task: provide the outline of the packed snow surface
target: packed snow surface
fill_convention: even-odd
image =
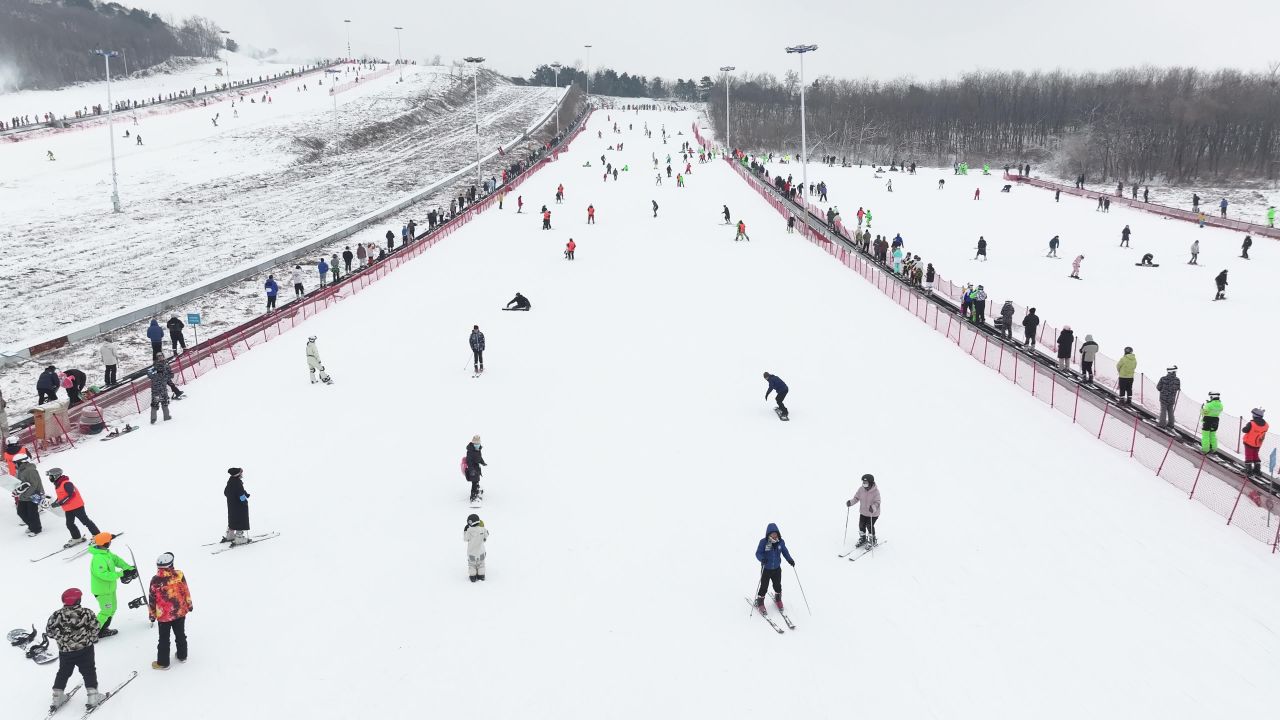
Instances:
[[[145,582],[159,553],[172,550],[191,585],[190,660],[163,674],[149,670],[156,642],[143,611],[123,610],[96,655],[104,685],[137,668],[143,675],[101,710],[100,718],[251,717],[363,718],[846,717],[902,718],[1261,717],[1271,712],[1280,651],[1271,599],[1280,592],[1275,558],[1262,546],[957,350],[799,235],[786,235],[780,218],[728,166],[696,163],[685,188],[654,184],[651,153],[677,162],[693,113],[601,111],[566,155],[519,187],[527,212],[493,209],[387,279],[192,384],[171,420],[107,443],[88,441],[55,459],[85,494],[89,515],[136,551]],[[11,523],[0,557],[5,615],[12,626],[42,624],[67,586],[88,587],[88,560],[28,562],[67,538],[58,521],[33,540]],[[799,571],[783,567],[784,599],[798,630],[779,637],[744,603],[760,575],[754,552],[768,522],[778,523]],[[469,509],[459,461],[473,433],[483,436],[487,505],[477,511],[490,531],[486,583],[468,583],[462,531]],[[882,548],[855,563],[842,560],[845,506],[863,472],[875,473],[883,494]],[[280,538],[213,556],[205,546],[225,528],[223,485],[228,466],[244,467],[254,531],[279,530]],[[54,671],[6,650],[0,684],[14,717],[42,714]],[[764,398],[766,369],[790,384],[791,422],[781,424]],[[309,385],[303,347],[313,333],[335,386]],[[474,323],[487,334],[486,374],[473,379],[467,337]],[[722,203],[748,225],[751,241],[737,243],[719,215]],[[533,302],[529,313],[499,311],[518,290]],[[602,183],[599,155],[631,170]],[[538,207],[551,207],[553,230],[539,230]],[[579,244],[574,262],[561,255],[570,237]],[[886,228],[907,211],[885,206]],[[587,204],[595,204],[598,225],[585,226]],[[121,586],[123,604],[139,587]]]

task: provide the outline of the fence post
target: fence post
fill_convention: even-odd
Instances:
[[[1277,524],[1277,533],[1272,545],[1272,553],[1274,554],[1277,550],[1277,546],[1280,546],[1280,521]],[[1267,511],[1270,513],[1270,510]]]
[[[1243,433],[1243,420],[1242,416],[1238,418],[1238,431],[1236,434],[1236,447],[1235,449],[1238,454],[1241,450],[1241,440]]]
[[[1020,364],[1019,360],[1020,360],[1019,356],[1014,352],[1013,357],[1015,365],[1014,372],[1014,376],[1013,381],[1017,384],[1018,373],[1018,369]]]
[[[1129,454],[1130,458],[1133,457],[1136,445],[1136,436],[1139,423],[1139,417],[1135,415],[1134,420],[1133,434],[1131,440],[1131,446]]]
[[[986,365],[989,353],[989,346],[990,340],[989,336],[984,336],[985,340],[984,345],[984,354],[983,361],[984,365]]]
[[[1036,386],[1038,374],[1036,367],[1033,362],[1031,367],[1033,374],[1033,379],[1031,391],[1033,398],[1036,396]]]
[[[1048,375],[1051,382],[1051,408],[1055,408],[1056,396],[1056,384],[1057,386],[1056,378],[1052,375]]]
[[[1248,483],[1248,481],[1242,479],[1240,485],[1240,490],[1234,503],[1230,513],[1227,519],[1227,525],[1231,524],[1236,510],[1238,506],[1240,499],[1243,494],[1245,487]]]
[[[1075,399],[1073,409],[1072,419],[1074,425],[1077,421],[1079,399],[1080,387],[1078,383],[1076,386]]]
[[[1202,455],[1202,459],[1200,464],[1198,467],[1196,476],[1189,494],[1189,499],[1194,498],[1194,493],[1197,486],[1199,478],[1202,472],[1205,462],[1207,462],[1207,455]]]
[[[1098,439],[1100,439],[1103,430],[1105,426],[1105,422],[1107,418],[1108,414],[1107,406],[1105,404],[1103,407],[1103,415],[1102,419],[1097,436]]]
[[[139,402],[137,398],[136,379],[132,379],[130,382],[130,386],[137,411],[137,412],[141,413],[141,407]]]
[[[1159,476],[1162,471],[1164,465],[1171,450],[1171,447],[1175,439],[1170,439],[1166,449],[1166,452],[1161,462],[1156,471],[1156,475]]]
[[[54,413],[53,416],[73,449],[75,444],[68,429],[63,423],[61,419],[57,413]]]

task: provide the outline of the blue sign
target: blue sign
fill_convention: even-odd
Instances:
[[[1269,461],[1269,471],[1274,477],[1277,463],[1277,450],[1273,448],[1270,454]]]
[[[187,313],[187,324],[191,326],[196,326],[201,324],[201,315],[198,313]]]

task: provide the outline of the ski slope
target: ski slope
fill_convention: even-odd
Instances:
[[[162,675],[148,669],[156,641],[141,612],[124,610],[97,654],[104,685],[137,668],[143,675],[97,714],[109,718],[225,717],[398,718],[463,715],[494,718],[807,717],[944,718],[1265,717],[1280,656],[1270,599],[1280,591],[1275,559],[1263,547],[958,351],[782,224],[756,193],[723,164],[696,165],[686,188],[654,184],[650,153],[675,155],[688,130],[665,145],[640,135],[641,124],[685,130],[693,113],[597,111],[569,151],[518,188],[530,212],[492,210],[383,281],[190,385],[172,420],[109,443],[88,442],[54,460],[83,491],[90,516],[135,549],[146,579],[159,552],[172,551],[191,584],[190,660]],[[1,599],[11,626],[44,621],[67,586],[88,587],[88,562],[28,561],[66,539],[59,525],[32,541],[13,526],[0,542]],[[780,638],[745,607],[760,572],[752,553],[768,522],[780,524],[813,613],[784,567],[784,598],[799,629]],[[484,442],[488,580],[468,583],[462,537],[468,488],[457,468],[466,443],[477,432]],[[863,471],[876,474],[885,500],[878,532],[887,545],[854,564],[841,560],[844,507]],[[281,530],[277,540],[211,557],[203,547],[225,527],[222,485],[229,466],[244,467],[254,530]],[[53,670],[0,652],[0,684],[15,718],[41,714]],[[791,423],[779,423],[764,397],[766,369],[790,384]],[[308,384],[303,346],[313,333],[335,386]],[[487,334],[486,374],[473,380],[466,337],[475,323]],[[723,203],[748,224],[752,241],[737,244],[718,214]],[[633,170],[602,184],[600,154]],[[518,290],[533,302],[529,314],[499,311]],[[541,204],[553,208],[552,231],[539,230]],[[561,255],[570,236],[579,244],[573,263]],[[598,225],[585,226],[587,204],[596,206]],[[552,204],[557,184],[565,185],[565,204]]]

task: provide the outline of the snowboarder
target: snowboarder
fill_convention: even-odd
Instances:
[[[482,475],[482,467],[487,465],[482,454],[481,439],[479,435],[474,435],[470,443],[466,446],[464,462],[464,474],[467,481],[471,483],[470,502],[475,502],[482,496],[483,492],[479,485]]]
[[[76,525],[77,520],[86,527],[90,536],[96,536],[100,531],[94,522],[87,516],[82,495],[60,468],[55,467],[48,470],[47,475],[54,486],[57,497],[51,506],[61,508],[65,515],[66,525],[72,538],[63,545],[66,549],[85,541]]]
[[[653,217],[656,218],[658,213],[658,208],[659,208],[658,204],[655,199],[650,202],[652,203]]]
[[[169,392],[173,377],[172,372],[161,353],[156,353],[153,358],[153,366],[146,371],[149,379],[151,396],[150,403],[150,422],[154,425],[157,421],[157,411],[163,409],[163,419],[168,422],[171,418],[169,410],[170,397]],[[175,397],[181,397],[181,392],[175,388]]]
[[[179,352],[179,345],[185,352],[186,346],[183,331],[185,325],[175,314],[165,323],[170,336],[172,351],[175,355]]]
[[[306,355],[311,385],[317,382],[316,374],[319,373],[319,381],[328,384],[332,384],[332,378],[328,375],[320,357],[316,343],[316,336],[309,336],[306,347]]]
[[[24,488],[15,498],[18,517],[27,525],[27,537],[34,537],[42,532],[39,503],[43,499],[45,492],[39,471],[25,451],[18,453],[11,458],[16,470],[14,475],[20,487]]]
[[[1198,264],[1198,257],[1200,250],[1199,240],[1195,239],[1190,248],[1191,258],[1188,263],[1194,265]]]
[[[881,496],[873,476],[868,473],[861,477],[862,485],[850,500],[846,501],[846,506],[850,508],[856,505],[860,505],[859,530],[860,537],[855,546],[859,548],[866,546],[875,547],[877,543],[875,531],[875,525],[881,512]]]
[[[1085,256],[1082,253],[1073,260],[1071,278],[1080,279],[1079,272],[1081,263]]]
[[[1126,224],[1121,234],[1122,236],[1120,247],[1130,247],[1130,241],[1131,231],[1129,226]]]
[[[250,528],[248,499],[250,495],[245,489],[243,483],[243,469],[234,467],[228,469],[228,477],[224,490],[224,495],[226,502],[228,519],[226,532],[220,542],[229,543],[233,546],[242,545],[250,541],[245,535]]]
[[[89,546],[88,551],[91,556],[91,591],[99,603],[100,610],[97,617],[99,627],[98,636],[103,638],[115,635],[119,631],[109,628],[118,607],[117,598],[117,583],[122,582],[127,584],[137,577],[137,570],[111,551],[110,546],[114,536],[108,532],[102,532],[95,535],[93,544]]]
[[[146,334],[151,343],[152,354],[161,352],[164,335],[163,330],[156,319],[152,318],[147,330]]]
[[[1228,271],[1224,268],[1215,278],[1215,282],[1217,290],[1214,300],[1221,300],[1225,299],[1225,290],[1228,284],[1227,275]]]
[[[564,252],[564,257],[568,260],[574,260],[574,253],[576,249],[576,243],[571,237],[566,244]]]
[[[1158,264],[1154,264],[1154,257],[1152,253],[1145,253],[1142,257],[1139,265],[1143,267],[1158,267]]]
[[[1048,245],[1049,247],[1049,251],[1045,257],[1057,257],[1057,252],[1060,242],[1059,236],[1055,235],[1050,240]]]
[[[1118,381],[1118,390],[1119,402],[1122,406],[1131,404],[1134,378],[1137,362],[1133,349],[1127,346],[1121,359],[1117,361],[1116,366]]]
[[[295,298],[301,298],[305,294],[303,282],[303,274],[300,265],[295,265],[295,268],[291,275],[290,281],[295,292]]]
[[[1036,334],[1040,320],[1036,313],[1036,308],[1031,307],[1023,318],[1022,323],[1024,331],[1024,343],[1026,347],[1030,347],[1034,346]]]
[[[731,221],[730,220],[731,216],[727,204],[723,206],[723,210],[724,224],[729,225]]]
[[[179,662],[185,662],[188,656],[187,637],[185,631],[185,618],[193,609],[189,587],[182,572],[174,568],[174,554],[166,551],[157,558],[157,570],[150,582],[148,596],[148,618],[159,625],[159,639],[157,647],[157,659],[150,665],[157,670],[167,670],[170,664],[170,637],[172,634],[176,647],[176,657]]]
[[[63,592],[61,598],[63,606],[52,614],[47,621],[45,630],[47,637],[55,641],[59,648],[59,664],[53,685],[50,713],[57,712],[68,700],[65,690],[73,671],[79,670],[86,690],[86,708],[91,710],[101,703],[103,698],[98,688],[94,647],[99,638],[99,625],[93,612],[81,605],[82,591],[77,588],[69,588]]]
[[[1248,253],[1253,243],[1251,236],[1247,235],[1246,236],[1243,241],[1242,246],[1242,251],[1241,258],[1246,259],[1250,259]]]
[[[744,240],[750,241],[750,239],[746,232],[745,221],[739,220],[737,224],[737,231],[734,239],[735,241]]]
[[[761,563],[761,573],[757,595],[754,605],[761,614],[767,614],[763,602],[770,583],[773,587],[775,604],[779,611],[783,610],[781,578],[781,559],[784,558],[793,568],[796,564],[789,552],[776,524],[768,523],[765,537],[759,541],[755,555],[757,560]]]
[[[517,292],[512,300],[507,303],[503,310],[528,311],[531,309],[531,302],[519,292]]]
[[[473,325],[473,329],[469,337],[469,345],[473,354],[473,365],[474,373],[478,375],[483,372],[484,364],[483,353],[485,349],[485,336],[480,330],[478,325]]]
[[[980,258],[985,262],[987,259],[987,242],[982,235],[980,237],[977,244],[977,253],[974,258],[975,260]]]
[[[1264,410],[1260,408],[1254,408],[1251,412],[1251,420],[1242,427],[1243,441],[1245,450],[1244,455],[1246,472],[1253,475],[1261,474],[1260,450],[1270,425],[1264,420]]]
[[[1174,429],[1176,401],[1180,392],[1180,380],[1177,375],[1177,366],[1169,366],[1166,375],[1160,378],[1156,386],[1159,396],[1160,409],[1159,426],[1168,429]]]
[[[1070,359],[1073,352],[1074,338],[1074,333],[1068,324],[1062,328],[1057,339],[1057,356],[1059,368],[1065,372],[1069,372],[1070,368]]]
[[[765,398],[766,402],[769,398],[770,393],[776,393],[777,412],[782,419],[789,419],[789,412],[784,403],[785,398],[789,391],[787,384],[779,377],[771,374],[768,372],[764,372],[763,377],[768,383]]]
[[[269,274],[268,278],[264,285],[266,293],[267,303],[267,311],[275,310],[279,286],[273,275]]]
[[[1094,378],[1094,363],[1099,349],[1099,345],[1093,338],[1091,334],[1086,334],[1084,343],[1080,346],[1081,364],[1081,375],[1084,382],[1092,382]]]
[[[1207,455],[1216,451],[1218,447],[1216,433],[1219,427],[1219,421],[1223,408],[1220,398],[1220,393],[1210,392],[1208,401],[1201,409],[1202,426],[1201,441],[1203,453]]]
[[[490,534],[477,514],[472,513],[468,517],[464,529],[463,539],[467,544],[467,561],[470,582],[485,581],[486,540]]]

